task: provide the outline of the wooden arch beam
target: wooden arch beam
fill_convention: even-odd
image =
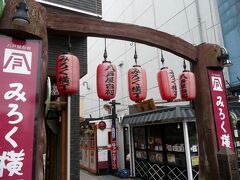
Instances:
[[[145,44],[151,46],[159,48],[169,52],[193,62],[197,61],[197,48],[191,44],[179,38],[164,32],[159,31],[149,28],[136,25],[120,23],[103,21],[103,20],[86,17],[58,14],[48,13],[47,26],[50,31],[62,33],[67,33],[72,35],[83,36],[104,37],[123,40],[132,41]]]

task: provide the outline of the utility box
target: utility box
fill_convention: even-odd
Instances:
[[[237,161],[237,157],[236,157],[235,153],[228,148],[222,148],[217,154],[218,163],[219,167],[220,177],[221,175],[221,180],[238,180],[240,179],[239,174]]]

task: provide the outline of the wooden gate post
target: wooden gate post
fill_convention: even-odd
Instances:
[[[197,58],[197,62],[192,64],[192,69],[195,75],[196,79],[196,83],[197,95],[194,101],[194,106],[196,115],[197,133],[198,134],[199,150],[200,163],[199,172],[200,170],[199,177],[200,180],[220,180],[220,175],[218,165],[217,157],[218,147],[216,133],[214,118],[212,102],[208,74],[208,67],[221,67],[221,62],[217,61],[217,57],[220,53],[220,48],[218,45],[208,44],[202,44],[197,47],[198,53]]]

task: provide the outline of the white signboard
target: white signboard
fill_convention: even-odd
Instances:
[[[104,150],[106,149],[102,150],[98,150],[98,162],[101,162],[108,161],[108,150]]]

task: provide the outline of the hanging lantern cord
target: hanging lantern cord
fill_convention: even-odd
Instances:
[[[71,53],[72,52],[72,48],[70,34],[68,37],[68,51]]]
[[[164,60],[162,49],[161,50],[161,61],[163,66],[164,64],[165,58]]]
[[[106,42],[106,37],[105,40],[105,48],[103,58],[104,56],[104,61],[106,61],[107,57]]]
[[[135,51],[134,56],[136,66],[137,64],[137,57],[138,59],[136,48],[136,43],[134,44],[135,46]]]
[[[184,58],[183,64],[184,72],[186,69],[186,63]]]

